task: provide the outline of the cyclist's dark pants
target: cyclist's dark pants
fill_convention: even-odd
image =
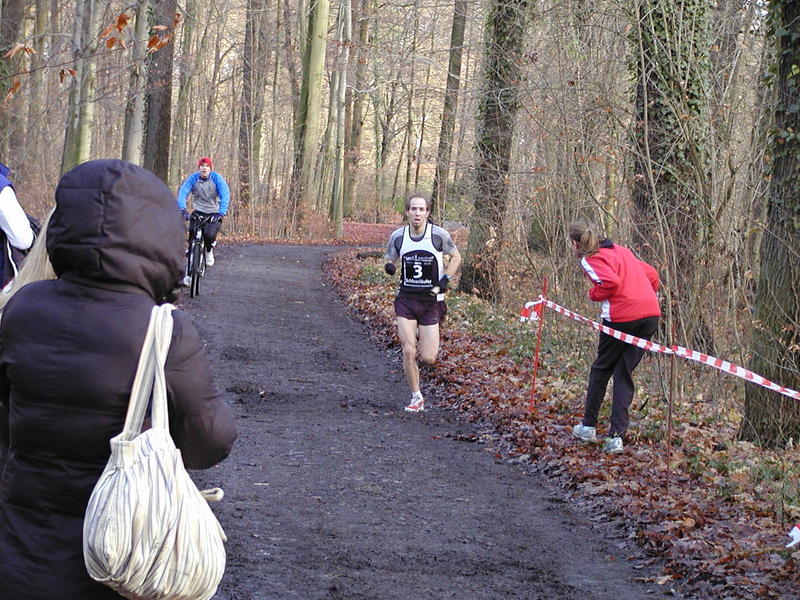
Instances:
[[[206,222],[203,228],[203,232],[204,246],[206,251],[211,250],[213,244],[221,227],[221,222],[217,220]],[[206,217],[216,213],[205,213],[198,211],[194,211],[190,220],[190,233],[192,238],[198,223],[198,217]],[[197,218],[193,216],[197,214]]]

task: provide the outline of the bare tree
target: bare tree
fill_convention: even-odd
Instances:
[[[450,165],[453,145],[453,138],[461,73],[461,64],[468,3],[467,0],[455,0],[451,34],[448,71],[438,150],[437,149],[436,168],[433,182],[432,195],[432,210],[436,215],[437,220],[441,222],[444,218],[447,200]]]
[[[150,3],[146,0],[140,0],[136,10],[134,35],[133,56],[133,63],[131,67],[128,95],[125,112],[122,159],[141,165],[144,134],[145,99],[145,86],[147,79],[147,64],[144,59],[148,37],[149,22],[148,9]]]
[[[356,65],[355,70],[355,80],[352,98],[351,126],[346,157],[343,205],[343,213],[346,218],[353,214],[353,204],[361,155],[361,144],[364,119],[364,100],[366,93],[369,53],[369,45],[370,25],[373,18],[372,13],[374,5],[374,0],[360,0],[360,5],[358,23],[358,40],[355,46],[354,59]]]
[[[484,55],[483,78],[478,118],[475,167],[475,198],[469,238],[459,287],[461,291],[478,294],[497,301],[500,297],[499,267],[501,248],[504,241],[504,224],[507,201],[507,182],[516,115],[519,108],[519,87],[523,78],[521,58],[529,20],[530,6],[528,0],[493,0],[490,6],[484,37]]]
[[[700,302],[709,271],[698,266],[711,264],[714,229],[709,117],[710,81],[708,3],[701,0],[636,0],[637,35],[633,36],[636,53],[636,161],[634,179],[633,212],[637,247],[644,252],[647,258],[660,266],[670,300],[670,310],[675,310],[681,336],[700,349],[711,352],[713,348],[713,336]]]
[[[776,0],[770,3],[770,15],[776,47],[777,62],[775,120],[771,146],[772,175],[770,184],[766,227],[761,244],[761,265],[755,304],[755,326],[752,339],[750,369],[794,390],[800,388],[800,297],[797,290],[800,273],[800,195],[797,184],[800,170],[800,75],[796,67],[800,60],[800,6],[797,2]],[[740,438],[769,446],[777,445],[800,439],[800,402],[752,384],[746,388],[744,417],[740,429]]]
[[[265,51],[262,32],[265,27],[266,5],[265,0],[248,0],[247,9],[245,39],[242,57],[242,98],[240,108],[239,135],[239,190],[238,197],[243,206],[247,206],[251,200],[251,194],[257,178],[260,135],[257,129],[263,104],[264,91],[262,83],[267,65],[264,64]]]
[[[24,0],[3,0],[2,5],[2,13],[0,13],[0,83],[1,81],[0,92],[4,97],[15,86],[18,79],[14,76],[18,69],[20,59],[18,55],[12,56],[6,56],[18,40],[28,2]],[[4,157],[9,154],[9,145],[16,127],[7,110],[0,111],[0,151]]]
[[[331,102],[336,104],[336,112],[335,159],[334,163],[333,184],[331,193],[330,216],[335,235],[341,237],[343,229],[343,188],[345,157],[345,93],[347,85],[347,77],[352,24],[351,5],[350,0],[341,1],[337,39],[339,47],[335,80],[331,95]]]
[[[159,176],[166,184],[170,186],[169,175],[171,127],[172,121],[172,85],[174,38],[176,19],[176,0],[155,0],[154,24],[166,28],[166,33],[157,36],[158,42],[153,41],[151,48],[155,48],[148,72],[148,86],[143,166]]]
[[[75,63],[75,74],[70,92],[69,106],[62,159],[62,173],[90,159],[92,136],[94,125],[95,103],[96,63],[94,58],[99,42],[99,26],[101,13],[98,0],[77,0],[72,42]]]
[[[329,0],[312,0],[308,13],[307,37],[304,44],[303,57],[303,76],[295,129],[295,159],[290,192],[290,214],[288,226],[290,231],[302,228],[306,207],[309,203],[313,180],[314,156],[318,149],[318,136],[320,120],[320,108],[328,24]]]

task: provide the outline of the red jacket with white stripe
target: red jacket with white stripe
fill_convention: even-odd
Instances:
[[[601,303],[601,317],[605,320],[616,322],[626,322],[661,315],[660,307],[656,293],[659,288],[659,277],[656,269],[647,263],[636,258],[628,248],[615,244],[606,239],[601,242],[598,252],[581,258],[581,265],[593,284],[589,292],[590,299]]]

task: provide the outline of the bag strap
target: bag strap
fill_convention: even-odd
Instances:
[[[172,310],[174,310],[174,306],[170,304],[166,304],[158,306],[158,318],[155,329],[154,350],[155,355],[153,392],[152,399],[152,427],[168,430],[168,413],[167,390],[165,374],[165,365],[170,346],[173,328]]]
[[[170,304],[163,304],[152,309],[148,326],[131,392],[123,433],[130,437],[138,435],[141,431],[148,404],[152,394],[152,406],[151,415],[153,428],[168,429],[168,415],[166,385],[164,368],[171,340],[173,326],[172,311],[175,307]]]

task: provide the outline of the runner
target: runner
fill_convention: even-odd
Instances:
[[[588,224],[579,221],[570,224],[568,241],[592,285],[588,295],[591,300],[601,303],[601,314],[603,325],[648,340],[656,333],[661,312],[656,293],[659,287],[659,273],[650,265],[637,259],[630,250],[596,234]],[[629,419],[628,411],[634,394],[632,374],[644,354],[644,349],[624,342],[604,333],[600,333],[597,356],[591,368],[588,382],[583,421],[573,427],[573,435],[581,440],[591,442],[596,440],[596,426],[609,379],[613,376],[613,398],[610,429],[604,447],[605,452],[618,453],[623,452],[623,437],[627,430]]]
[[[214,217],[203,226],[203,233],[206,255],[206,266],[210,267],[215,263],[213,248],[216,244],[216,238],[222,224],[222,218],[226,215],[230,199],[230,193],[228,185],[223,177],[213,170],[212,160],[206,156],[198,160],[198,171],[187,177],[179,190],[177,201],[185,220],[189,220],[191,215],[187,210],[187,198],[191,193],[194,212],[201,216],[210,216]]]
[[[417,347],[419,343],[419,360],[425,364],[433,364],[437,356],[440,342],[439,327],[446,313],[444,295],[450,278],[455,274],[461,263],[461,257],[449,233],[444,229],[428,222],[430,211],[430,199],[416,192],[406,200],[405,206],[408,225],[399,228],[391,234],[385,256],[387,262],[384,267],[389,276],[396,273],[395,261],[401,260],[400,288],[394,303],[398,335],[403,349],[403,364],[405,376],[412,393],[411,399],[405,410],[411,412],[424,411],[424,398],[420,390],[419,371],[417,360]],[[445,266],[443,256],[449,256],[449,263]]]

